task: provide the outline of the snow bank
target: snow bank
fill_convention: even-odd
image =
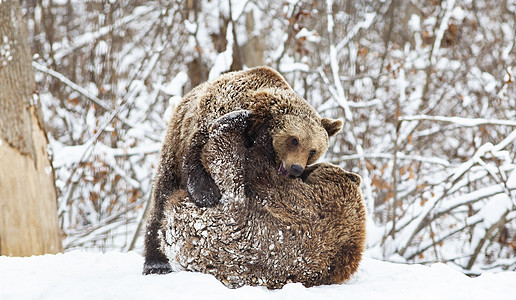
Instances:
[[[516,280],[516,272],[486,273],[476,278],[470,278],[444,264],[435,264],[431,266],[394,264],[368,258],[364,259],[358,272],[349,282],[339,285],[306,288],[299,284],[289,284],[280,290],[271,291],[261,287],[245,287],[233,290],[227,288],[210,275],[187,272],[181,272],[164,275],[141,276],[143,259],[138,253],[93,253],[74,251],[64,254],[37,256],[25,258],[0,257],[0,299],[158,299],[345,299],[349,297],[367,299],[509,299],[514,296],[513,287]]]

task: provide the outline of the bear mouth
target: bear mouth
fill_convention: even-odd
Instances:
[[[278,173],[286,177],[288,177],[290,172],[284,167],[283,162],[281,162],[278,170]]]

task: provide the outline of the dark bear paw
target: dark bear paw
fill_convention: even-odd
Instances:
[[[143,275],[158,274],[160,275],[165,274],[171,273],[172,271],[171,265],[167,262],[155,261],[157,262],[145,262],[144,265],[142,273]]]
[[[202,207],[210,207],[214,206],[219,203],[222,196],[218,187],[214,181],[208,173],[203,169],[204,173],[207,173],[200,176],[189,176],[187,182],[187,190],[191,197],[191,199],[197,206]]]
[[[249,126],[249,122],[252,114],[250,110],[239,110],[228,113],[217,119],[211,124],[210,131],[210,137],[213,137],[225,134],[231,131],[237,131],[243,133],[247,130]]]

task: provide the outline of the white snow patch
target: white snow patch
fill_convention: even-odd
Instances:
[[[459,6],[455,6],[452,12],[452,17],[458,21],[458,23],[462,22],[466,15],[465,14],[464,10]]]
[[[489,73],[485,72],[482,73],[482,78],[484,82],[484,88],[486,92],[491,93],[495,92],[496,87],[497,85],[497,81],[495,77]]]
[[[296,34],[295,38],[297,39],[306,38],[306,40],[312,42],[316,43],[320,41],[320,38],[315,30],[309,31],[305,28],[303,28]]]
[[[46,175],[50,175],[52,172],[52,167],[50,166],[45,167],[45,171],[44,169]]]
[[[384,262],[369,258],[364,258],[357,273],[347,283],[307,288],[298,283],[288,284],[281,289],[272,291],[262,287],[253,287],[247,286],[237,289],[229,289],[210,275],[183,271],[162,275],[141,275],[143,259],[139,254],[133,252],[127,253],[110,252],[105,254],[75,251],[63,254],[36,256],[25,258],[0,256],[0,281],[2,285],[0,292],[0,299],[190,299],[341,299],[352,298],[375,299],[512,299],[516,272],[485,273],[476,278],[470,278],[448,266],[440,263],[429,266],[396,264]]]
[[[102,40],[100,40],[97,45],[95,49],[96,56],[97,55],[104,55],[108,54],[110,47],[106,41]]]
[[[160,87],[160,90],[164,92],[166,94],[171,96],[182,95],[183,88],[186,83],[187,83],[188,79],[188,75],[184,72],[182,71],[177,74],[169,83]]]
[[[4,35],[2,39],[2,43],[0,45],[0,63],[2,66],[6,66],[8,62],[10,62],[13,58],[11,50],[11,43],[8,37]]]
[[[296,71],[307,72],[309,71],[309,67],[307,64],[301,63],[282,63],[279,67],[279,71],[282,73],[288,73]]]
[[[516,189],[516,169],[512,171],[507,180],[507,187],[510,189]],[[1,142],[0,140],[0,144],[1,146]]]
[[[229,70],[232,63],[233,49],[233,44],[234,40],[233,35],[233,26],[231,22],[228,25],[226,37],[227,43],[226,50],[223,52],[218,54],[215,60],[215,62],[209,73],[209,80],[213,79],[217,77],[224,72]]]
[[[174,96],[170,98],[169,99],[169,104],[165,111],[163,116],[163,120],[164,120],[167,122],[171,119],[174,112],[176,108],[182,99],[182,97],[180,96]]]
[[[197,30],[197,23],[190,22],[188,19],[186,19],[183,24],[184,24],[186,30],[191,34],[195,34]]]
[[[232,20],[238,20],[242,14],[243,13],[248,1],[247,0],[241,1],[243,0],[239,0],[237,1],[231,1],[232,9],[232,17],[231,15]]]
[[[478,215],[483,217],[483,222],[486,229],[489,228],[497,222],[498,222],[503,215],[505,213],[512,208],[512,202],[508,195],[504,193],[500,193],[492,197],[479,211]]]
[[[411,29],[416,32],[421,30],[421,25],[420,16],[416,14],[412,14],[409,20],[408,24]]]

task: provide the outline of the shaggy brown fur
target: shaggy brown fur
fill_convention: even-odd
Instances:
[[[153,195],[154,204],[148,223],[145,238],[145,261],[143,273],[148,274],[156,273],[161,274],[170,272],[171,268],[166,257],[159,248],[158,231],[163,221],[165,205],[168,197],[179,189],[185,189],[189,192],[190,200],[200,207],[217,205],[222,194],[205,167],[206,163],[202,161],[202,156],[208,125],[218,118],[230,112],[243,109],[252,110],[258,129],[261,122],[268,122],[276,155],[274,167],[285,176],[299,176],[307,164],[313,164],[328,148],[328,138],[340,130],[343,122],[320,117],[305,100],[298,96],[278,73],[267,67],[261,67],[244,71],[228,73],[214,80],[205,83],[195,88],[183,98],[169,123],[161,154],[160,162],[154,182]]]
[[[360,190],[361,177],[330,164],[318,164],[307,168],[300,178],[290,179],[275,172],[275,156],[272,146],[272,139],[266,126],[259,131],[255,141],[250,147],[246,147],[246,134],[249,117],[247,112],[237,112],[225,116],[216,122],[208,138],[204,153],[207,168],[222,192],[221,205],[210,208],[199,207],[190,202],[186,190],[177,190],[169,199],[166,211],[167,217],[161,232],[163,250],[175,268],[212,274],[227,286],[234,287],[245,285],[263,285],[269,288],[280,288],[288,282],[300,282],[307,286],[345,282],[357,270],[365,244],[365,208]]]

